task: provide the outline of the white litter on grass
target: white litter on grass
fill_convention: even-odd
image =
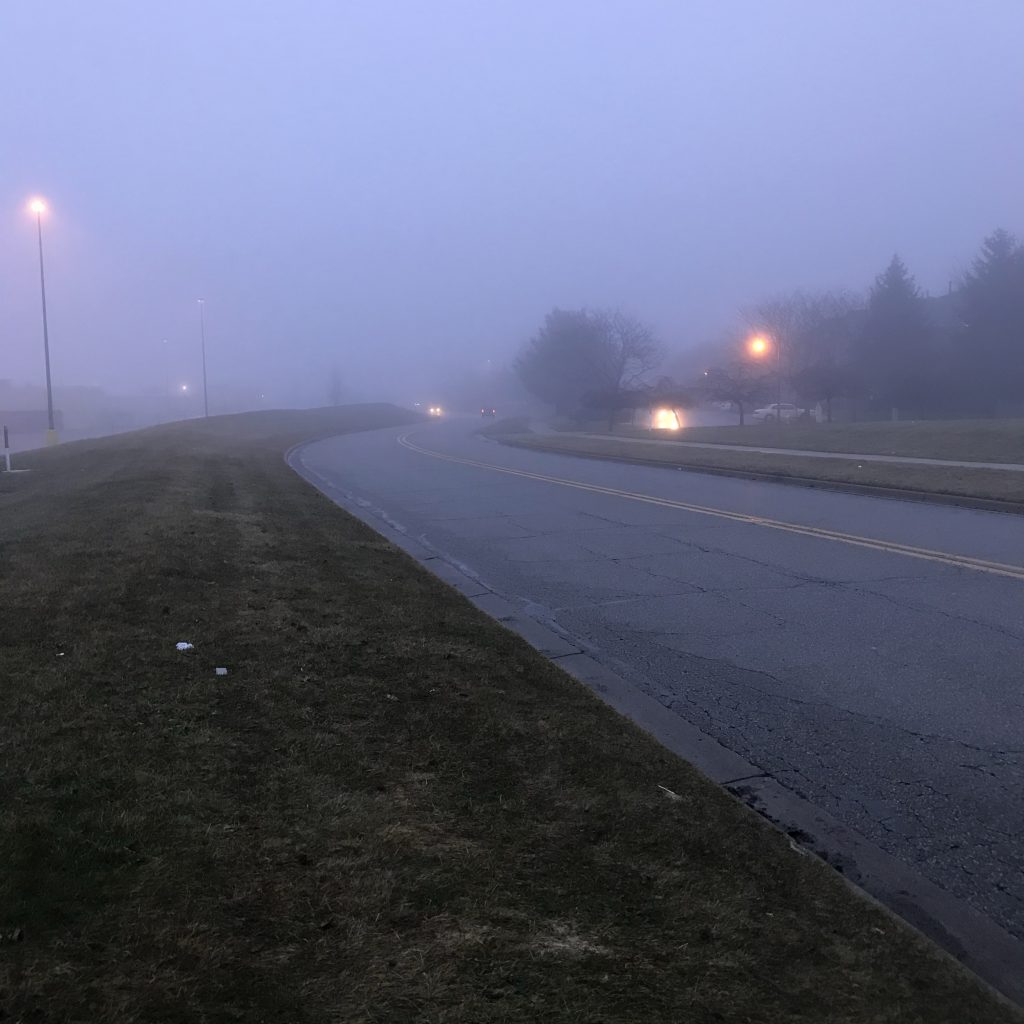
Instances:
[[[191,643],[181,641],[183,642],[177,642],[175,646],[178,651],[186,651],[194,649],[194,645]]]
[[[217,676],[224,676],[228,675],[228,669],[225,667],[216,667],[215,672]]]

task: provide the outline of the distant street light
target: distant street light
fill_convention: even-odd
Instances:
[[[776,336],[771,339],[762,335],[756,335],[748,341],[748,349],[753,358],[762,358],[767,355],[773,344],[775,349],[776,359],[777,390],[776,421],[781,423],[782,389],[781,344],[780,339]]]
[[[201,340],[202,356],[203,384],[204,413],[204,417],[208,418],[209,414],[208,407],[207,377],[205,335],[205,320],[204,316],[205,300],[200,298],[198,301],[200,313]]]
[[[29,206],[30,211],[36,215],[37,224],[42,312],[45,369],[47,393],[48,418],[47,445],[53,445],[59,441],[55,426],[53,404],[50,361],[48,339],[48,329],[41,220],[42,214],[48,209],[44,200],[38,197],[31,200]]]

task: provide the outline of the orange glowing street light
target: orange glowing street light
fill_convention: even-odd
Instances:
[[[776,359],[777,394],[777,403],[775,413],[776,422],[781,422],[782,388],[781,343],[777,336],[771,339],[763,334],[753,335],[748,344],[748,350],[752,357],[759,359],[766,357],[774,343]]]

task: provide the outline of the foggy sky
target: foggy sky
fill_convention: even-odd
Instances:
[[[866,287],[897,249],[925,289],[940,293],[996,225],[1022,233],[1024,202],[1024,4],[1017,0],[741,0],[344,3],[339,0],[185,0],[162,4],[106,0],[2,0],[0,18],[0,377],[42,380],[34,224],[24,206],[38,192],[52,204],[45,226],[54,382],[99,384],[114,391],[161,390],[167,381],[198,381],[198,296],[206,298],[212,406],[221,385],[267,393],[275,404],[326,400],[326,371],[337,361],[354,395],[412,399],[452,368],[508,358],[552,307],[620,305],[650,321],[670,348],[699,343],[729,324],[738,305],[789,288]]]

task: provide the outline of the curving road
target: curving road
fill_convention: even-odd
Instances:
[[[463,565],[496,590],[573,638],[594,656],[716,739],[1018,936],[1024,938],[1024,518],[507,448],[473,434],[479,421],[451,420],[415,428],[349,435],[308,445],[299,456],[306,468]]]

